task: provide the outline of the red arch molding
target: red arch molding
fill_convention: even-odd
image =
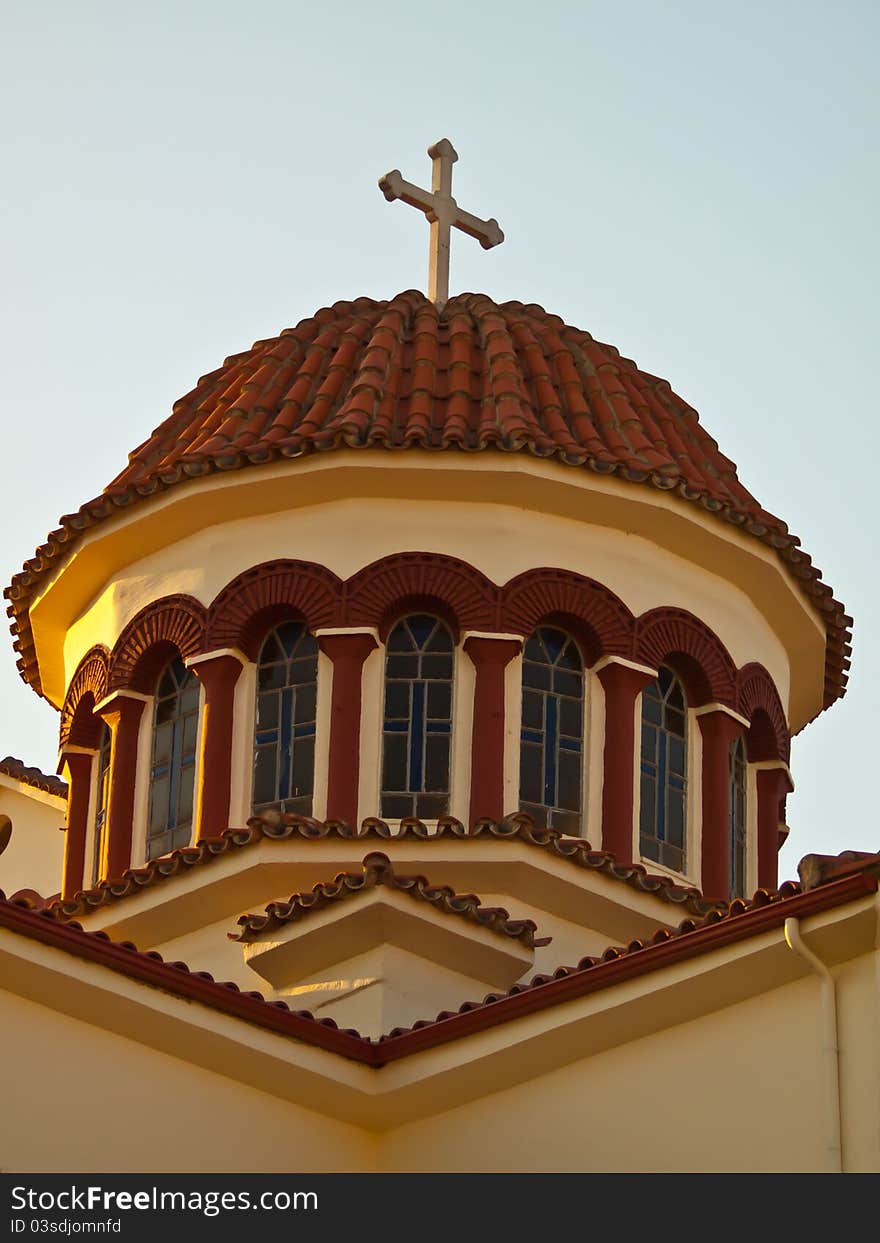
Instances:
[[[592,664],[603,655],[631,656],[634,618],[627,606],[609,589],[595,581],[570,571],[542,568],[525,572],[508,581],[501,590],[501,611],[499,629],[503,632],[527,636],[544,622],[557,621],[571,631],[581,643],[586,664]]]
[[[256,566],[237,576],[216,596],[208,611],[204,645],[206,652],[230,647],[239,649],[252,660],[257,660],[260,644],[270,629],[281,621],[294,616],[305,621],[311,630],[338,625],[341,617],[342,581],[330,571],[314,563],[294,560],[277,560]]]
[[[173,595],[157,600],[140,611],[125,628],[114,646],[109,665],[108,693],[124,688],[151,694],[163,666],[177,651],[184,660],[203,651],[205,631],[206,610],[196,599],[185,595]]]
[[[418,552],[395,554],[378,560],[355,574],[344,585],[344,625],[377,627],[383,637],[393,622],[405,612],[417,608],[436,610],[458,635],[465,630],[497,630],[499,589],[477,569],[456,558],[440,554]]]
[[[552,568],[530,569],[499,588],[472,565],[443,553],[398,553],[376,561],[343,582],[329,570],[312,562],[278,560],[257,565],[232,580],[215,598],[208,610],[191,596],[168,596],[147,606],[126,626],[110,655],[106,683],[101,680],[102,659],[94,648],[82,661],[70,685],[62,715],[66,729],[78,701],[92,679],[95,698],[121,688],[150,692],[163,662],[174,649],[184,658],[225,647],[238,647],[252,660],[267,629],[283,616],[300,615],[313,630],[333,626],[372,626],[384,634],[401,614],[411,608],[432,608],[459,634],[466,629],[527,635],[542,621],[553,620],[569,625],[583,644],[589,662],[611,654],[631,658],[652,668],[668,662],[681,674],[692,705],[715,701],[734,708],[749,719],[760,708],[772,724],[776,752],[781,758],[788,753],[788,733],[783,707],[769,673],[755,662],[738,672],[726,648],[710,627],[685,610],[673,607],[656,608],[635,619],[621,599],[602,584],[573,572]]]
[[[737,702],[737,674],[736,667],[725,646],[710,628],[687,611],[672,607],[659,607],[642,615],[636,620],[633,647],[634,658],[640,663],[656,668],[667,663],[681,676],[691,707],[716,701],[732,708]]]
[[[61,711],[59,743],[62,748],[67,744],[97,748],[103,722],[94,716],[92,710],[95,704],[105,697],[107,690],[109,652],[104,645],[96,645],[87,652],[80,662],[71,680]]]
[[[750,722],[750,730],[747,738],[749,759],[753,761],[779,759],[788,762],[790,754],[790,736],[782,703],[772,677],[763,665],[754,662],[746,665],[738,673],[737,711]]]

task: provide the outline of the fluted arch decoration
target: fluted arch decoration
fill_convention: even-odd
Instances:
[[[87,652],[78,665],[69,685],[61,711],[59,740],[61,748],[68,744],[97,748],[102,722],[93,718],[92,711],[95,704],[105,697],[107,692],[109,653],[104,645],[96,645]]]
[[[682,678],[691,707],[710,702],[718,702],[734,708],[737,701],[737,669],[725,646],[710,628],[685,610],[671,607],[661,607],[649,611],[638,618],[635,627],[633,653],[636,661],[654,668],[667,664]]]
[[[499,628],[502,632],[529,635],[542,623],[562,624],[580,643],[586,664],[592,664],[601,657],[612,654],[627,657],[631,654],[635,619],[626,605],[609,589],[595,581],[573,572],[557,569],[535,569],[516,576],[501,589],[501,612]]]
[[[108,693],[124,688],[149,693],[153,691],[155,681],[174,649],[184,660],[203,651],[207,610],[196,599],[185,595],[172,595],[156,601],[142,609],[124,629],[113,649],[110,659],[108,681]]]
[[[78,700],[91,687],[96,701],[122,687],[147,692],[172,647],[185,658],[227,647],[239,648],[253,661],[267,630],[285,617],[299,617],[313,630],[332,627],[375,626],[383,636],[404,611],[430,611],[446,620],[457,639],[467,630],[528,635],[538,624],[563,624],[581,643],[587,665],[609,654],[631,659],[652,668],[671,663],[683,679],[692,706],[713,701],[732,707],[750,720],[760,709],[772,724],[776,752],[781,759],[789,754],[789,737],[784,709],[768,671],[755,662],[738,671],[724,644],[707,625],[686,610],[661,606],[636,618],[610,588],[575,572],[552,568],[531,569],[498,586],[467,562],[443,554],[408,552],[381,558],[343,581],[325,567],[309,562],[285,559],[262,563],[237,576],[219,592],[208,609],[191,596],[173,595],[147,605],[125,628],[109,656],[99,646],[87,653],[72,680],[62,710],[62,740],[68,736]]]
[[[464,630],[492,631],[497,628],[499,589],[477,569],[453,557],[430,553],[403,553],[389,556],[371,564],[346,581],[344,589],[344,612],[346,625],[378,627],[383,636],[403,612],[432,611],[443,617],[457,636]]]
[[[737,710],[751,723],[747,741],[749,759],[753,761],[779,759],[788,762],[790,755],[790,736],[782,703],[772,677],[763,665],[755,662],[742,667],[738,675]]]
[[[206,652],[229,647],[240,649],[253,661],[257,659],[261,643],[272,626],[293,617],[303,620],[312,631],[340,623],[343,582],[328,569],[311,562],[284,559],[260,564],[238,575],[216,596],[208,611],[204,643]]]

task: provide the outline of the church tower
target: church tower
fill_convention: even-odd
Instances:
[[[59,769],[69,785],[63,873],[33,877],[55,915],[185,960],[374,1037],[592,954],[777,887],[777,851],[784,837],[790,738],[845,692],[850,620],[786,525],[759,505],[691,407],[667,383],[539,306],[449,292],[449,235],[455,227],[490,248],[504,240],[499,226],[460,209],[451,194],[455,151],[446,139],[434,146],[431,193],[390,172],[379,182],[385,196],[423,210],[430,223],[429,292],[337,303],[229,358],[180,399],[101,494],[64,518],[7,589],[22,678],[60,711]]]

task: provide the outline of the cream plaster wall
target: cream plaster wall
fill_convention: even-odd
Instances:
[[[171,1171],[183,1168],[216,1171],[400,1170],[405,1171],[821,1171],[827,1165],[819,983],[810,973],[788,981],[776,968],[776,984],[753,996],[678,1022],[660,991],[639,1004],[664,1017],[652,1034],[628,1041],[622,1030],[612,1046],[579,1059],[529,1048],[517,1023],[499,1047],[500,1028],[375,1072],[278,1038],[113,976],[112,1021],[127,1028],[115,1033],[9,992],[0,992],[5,1057],[0,1061],[0,1099],[7,1115],[19,1120],[0,1140],[0,1166],[8,1171]],[[835,968],[840,1009],[841,1103],[844,1169],[880,1171],[877,1113],[878,1040],[875,954],[869,951]],[[335,1067],[339,1081],[327,1113],[351,1106],[359,1125],[341,1122],[296,1102],[299,1078]],[[381,1119],[383,1095],[401,1084],[404,1079],[423,1082],[418,1119],[368,1134],[369,1118]],[[55,990],[61,1005],[75,1006],[87,988],[107,987],[107,972],[75,965],[82,984],[67,980]],[[456,1076],[481,1076],[468,1104],[443,1109]],[[277,1095],[251,1085],[261,1059],[275,1059]],[[21,988],[65,956],[33,946],[39,972],[14,977]],[[545,1010],[541,1023],[527,1021],[535,1039],[580,1002]],[[204,1048],[223,1073],[200,1066],[197,1027],[184,1038],[180,1023],[203,1024]],[[723,954],[716,963],[722,970],[701,981],[702,995],[723,995]],[[187,1056],[174,1056],[139,1040],[175,1043]],[[496,1054],[469,1070],[468,1058],[492,1046]],[[36,1121],[50,1112],[68,1124],[47,1128]],[[493,1066],[500,1072],[496,1081],[509,1083],[515,1062],[514,1085],[493,1092]],[[96,1093],[115,1107],[94,1113]],[[231,1057],[218,1041],[234,1039],[238,1052]],[[432,1086],[431,1075],[442,1063],[449,1069]],[[689,966],[695,977],[708,966],[698,961]],[[137,1022],[137,1006],[143,1005],[147,1026]],[[799,969],[786,955],[782,966]]]
[[[375,1142],[369,1133],[203,1068],[6,992],[0,992],[0,1012],[3,1016],[3,1056],[0,1060],[0,1099],[7,1117],[16,1121],[0,1132],[0,1167],[6,1173],[29,1171],[121,1172],[203,1170],[214,1172],[301,1172],[373,1168]],[[47,1126],[48,1115],[57,1121]]]
[[[8,896],[23,888],[30,888],[45,896],[56,894],[61,888],[65,836],[62,831],[66,820],[66,802],[62,799],[19,782],[0,774],[0,814],[8,816],[12,822],[12,835],[9,845],[0,857],[0,888]]]
[[[380,1157],[382,1170],[453,1171],[474,1167],[483,1171],[821,1171],[824,1162],[818,1004],[812,979],[795,983],[607,1051],[461,1107],[400,1128],[387,1135]]]
[[[548,565],[591,576],[617,593],[636,615],[654,607],[674,605],[689,610],[715,630],[739,666],[755,659],[767,666],[785,704],[789,693],[789,663],[783,644],[746,593],[723,578],[641,536],[568,518],[504,505],[469,502],[413,501],[371,497],[336,501],[223,523],[201,530],[119,570],[68,630],[63,651],[68,681],[86,650],[97,642],[111,647],[124,627],[141,608],[161,596],[177,593],[189,594],[207,605],[236,574],[262,561],[287,557],[315,561],[345,578],[382,556],[406,550],[446,553],[469,562],[499,585],[525,570]]]

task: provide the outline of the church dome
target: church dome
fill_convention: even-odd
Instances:
[[[533,304],[497,303],[481,293],[454,295],[442,310],[413,289],[384,302],[365,298],[333,305],[226,361],[175,404],[172,414],[130,455],[127,467],[92,501],[65,517],[7,589],[21,674],[37,689],[40,685],[28,614],[30,602],[86,531],[150,497],[197,478],[329,450],[358,448],[520,452],[672,492],[774,549],[800,589],[823,616],[827,633],[824,706],[844,693],[851,621],[785,524],[763,508],[738,479],[735,466],[701,424],[695,410],[673,392],[668,382],[643,371],[616,350]]]

